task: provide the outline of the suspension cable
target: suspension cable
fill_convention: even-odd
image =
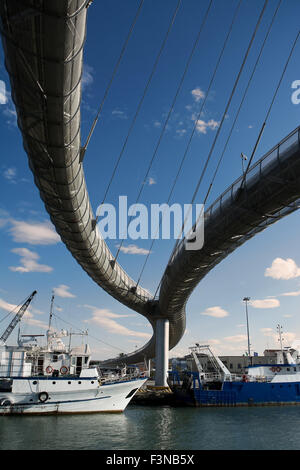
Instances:
[[[194,202],[197,195],[204,176],[206,172],[207,168],[215,147],[217,141],[221,131],[227,114],[237,87],[241,77],[242,73],[255,38],[260,24],[268,3],[268,0],[265,0],[265,2],[258,19],[253,33],[246,52],[242,63],[226,106],[219,126],[215,137],[207,158],[199,179],[193,194],[193,196],[190,204],[190,208]],[[188,213],[184,221],[182,226],[181,231],[176,242],[170,258],[172,257],[177,247],[185,226],[190,210]],[[199,217],[200,219],[202,212]],[[202,210],[203,213],[203,207]]]
[[[269,117],[279,90],[287,69],[291,58],[292,56],[298,41],[300,34],[300,29],[297,34],[293,44],[289,55],[285,65],[279,81],[275,91],[269,108],[267,112],[266,117],[263,123],[258,140],[259,141],[262,133],[266,125],[267,121]],[[242,189],[248,172],[257,148],[258,142],[257,142],[250,158],[246,169],[243,175],[242,181],[241,184],[240,189]]]
[[[141,0],[137,12],[131,25],[127,36],[125,41],[123,45],[118,59],[115,65],[112,75],[108,84],[101,102],[97,113],[90,130],[88,136],[84,145],[81,149],[80,156],[80,161],[82,162],[90,140],[101,113],[103,106],[116,74],[126,49],[136,23],[141,11],[144,1],[145,0]]]
[[[210,9],[214,0],[210,0],[208,7],[205,14],[196,38],[186,64],[183,74],[181,78],[174,97],[169,110],[167,117],[165,121],[157,143],[144,178],[141,186],[136,200],[136,204],[137,204],[144,188],[144,182],[146,181],[161,142],[167,126],[178,96],[181,89],[192,59],[197,46],[199,42],[202,31],[206,23]],[[116,261],[119,255],[122,246],[124,241],[123,238],[120,244],[116,255],[114,261]]]
[[[269,36],[276,18],[278,11],[282,3],[282,0],[279,0],[277,7],[275,11],[268,29],[263,42],[258,56],[246,88],[239,107],[238,109],[233,123],[227,139],[220,157],[215,171],[204,200],[204,205],[205,205],[211,190],[214,182],[221,163],[228,146],[230,140],[237,121],[241,110],[248,92],[253,79],[255,74],[262,55],[264,49]],[[260,133],[259,140],[261,136]]]
[[[93,336],[89,333],[89,336],[94,339],[102,343],[111,348],[118,350],[122,352],[127,352],[120,348],[112,345]],[[73,327],[78,329],[79,331],[83,332],[83,330],[77,326],[63,319],[55,313],[53,313],[53,317],[54,316],[63,322]]]
[[[217,72],[226,48],[228,42],[239,11],[241,6],[242,0],[240,0],[235,10],[232,21],[230,25],[229,30],[225,39],[214,70],[210,80],[208,88],[205,93],[205,96],[201,105],[192,131],[182,158],[176,175],[167,200],[166,204],[169,204],[171,198],[179,177],[181,171],[193,138],[195,132],[197,127],[197,123],[201,115],[215,78]],[[154,244],[156,240],[156,236],[160,229],[161,225],[161,220],[160,220],[158,229],[154,238],[152,241],[149,251],[147,254],[145,261],[142,267],[140,275],[137,282],[137,287],[142,276],[152,250]],[[157,290],[154,296],[156,296]]]
[[[132,120],[121,150],[115,165],[110,179],[100,206],[101,207],[104,203],[120,162],[126,147],[129,138],[133,129],[141,108],[151,82],[155,72],[169,36],[174,23],[182,0],[178,0],[177,5],[173,14],[165,36],[161,45],[145,87],[141,98],[138,104],[137,109],[134,116]],[[98,220],[98,216],[96,216],[96,221]]]

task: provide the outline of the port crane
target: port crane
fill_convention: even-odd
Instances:
[[[4,345],[6,341],[16,326],[21,320],[21,319],[26,311],[33,298],[37,292],[36,289],[26,300],[20,308],[17,313],[12,320],[0,338],[0,345]]]

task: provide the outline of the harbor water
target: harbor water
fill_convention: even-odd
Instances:
[[[300,406],[237,407],[233,408],[174,408],[166,406],[143,406],[131,405],[121,414],[62,415],[58,416],[0,416],[0,450],[144,450],[300,450]]]

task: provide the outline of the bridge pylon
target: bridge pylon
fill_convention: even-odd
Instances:
[[[168,371],[169,347],[169,320],[162,318],[158,318],[156,321],[156,329],[155,360],[155,387],[168,387],[167,379]]]

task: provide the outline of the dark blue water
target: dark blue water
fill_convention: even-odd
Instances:
[[[207,409],[129,406],[123,414],[94,414],[94,415],[15,417],[0,416],[0,450],[118,450],[276,450],[300,450],[300,406],[283,406],[248,408],[215,408]]]

